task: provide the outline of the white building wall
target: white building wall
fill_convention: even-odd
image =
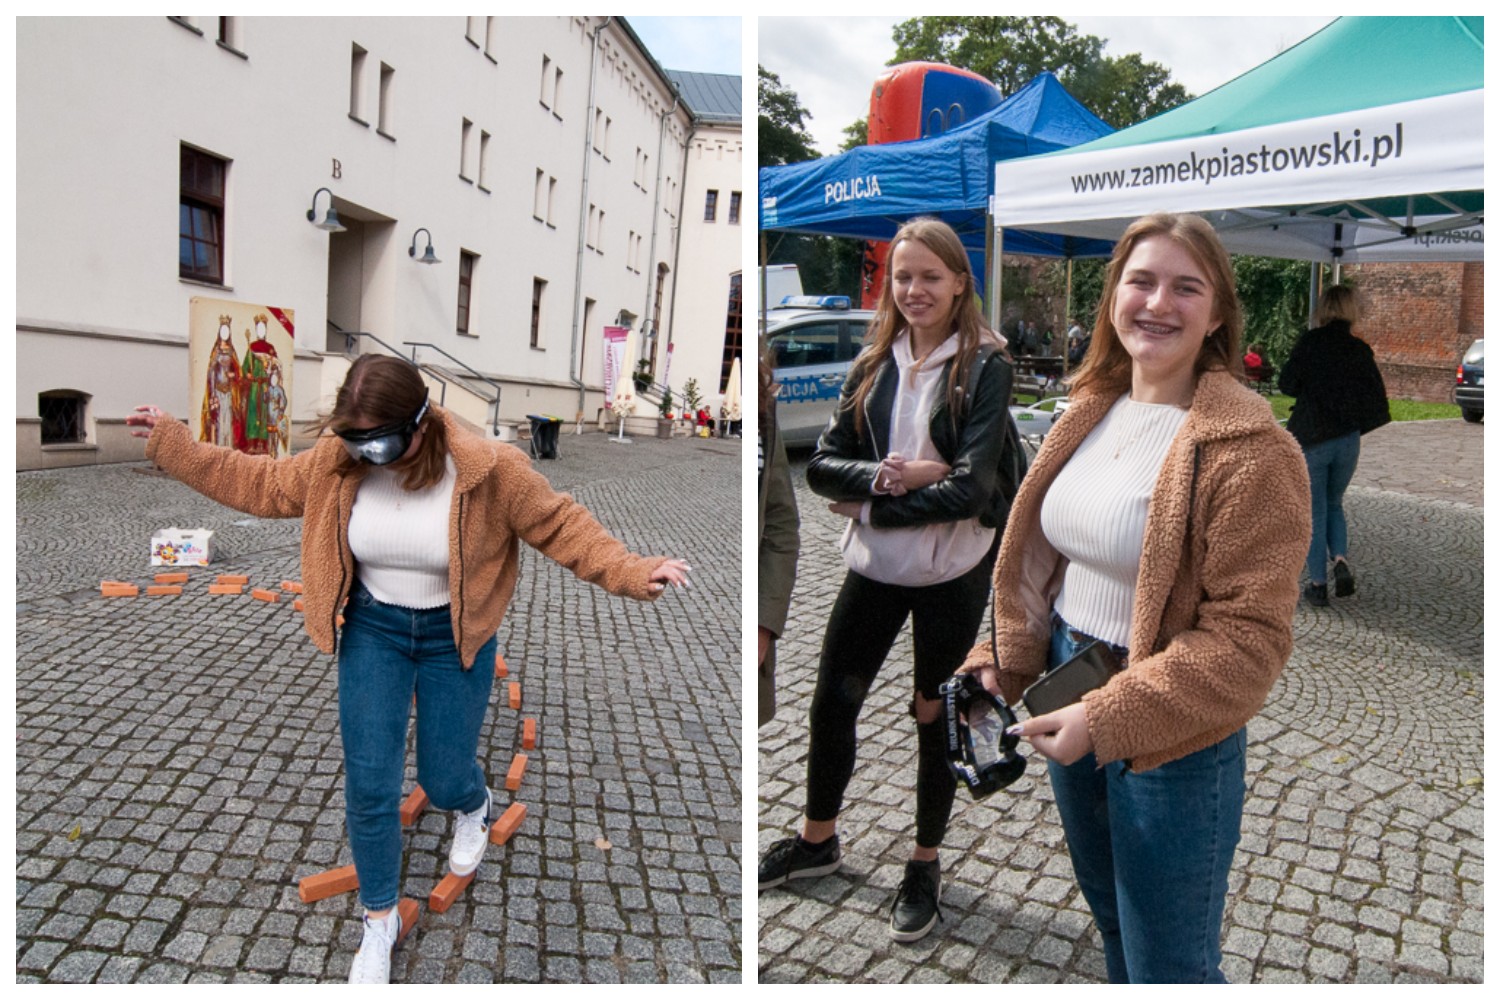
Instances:
[[[206,295],[294,309],[300,353],[293,380],[293,419],[311,421],[321,404],[319,368],[331,314],[401,349],[402,341],[430,342],[504,384],[502,419],[544,410],[571,418],[578,406],[577,373],[589,388],[583,409],[590,420],[602,400],[601,328],[627,310],[640,328],[653,294],[652,230],[657,261],[693,260],[675,247],[675,198],[691,115],[673,105],[672,89],[617,23],[600,28],[594,100],[609,122],[607,153],[588,150],[588,195],[582,197],[594,32],[605,18],[235,18],[230,48],[217,44],[218,18],[187,18],[201,35],[165,17],[17,19],[18,321],[18,463],[32,465],[139,458],[140,447],[119,424],[130,407],[147,399],[184,414],[188,398],[186,336],[189,298]],[[226,192],[224,287],[180,280],[176,263],[179,149],[184,142],[231,161]],[[65,388],[89,393],[94,458],[36,454],[37,392]],[[309,224],[306,214],[319,187],[329,187],[350,233],[329,234]],[[476,253],[469,337],[456,332],[460,250]],[[440,265],[420,266],[407,253],[418,227],[429,229]],[[574,355],[575,298],[595,300],[579,357]],[[589,203],[604,211],[602,237],[579,254]],[[537,348],[530,337],[533,278],[546,280]],[[534,218],[538,170],[552,191],[550,210]],[[354,45],[366,51],[356,100],[351,70]],[[384,130],[380,129],[382,65],[390,67]],[[669,279],[660,328],[668,329],[673,298]],[[651,157],[646,176],[635,165],[638,146]],[[461,150],[463,120],[471,121],[468,157]],[[481,177],[481,132],[489,136]]]
[[[743,227],[754,224],[753,197],[746,190],[742,135],[739,126],[699,126],[688,148],[681,259],[692,264],[692,279],[680,282],[676,293],[673,335],[675,346],[674,373],[681,365],[685,376],[672,379],[679,386],[689,373],[696,376],[704,396],[712,399],[721,393],[726,321],[732,275],[741,272]],[[710,222],[704,218],[708,190],[718,191],[716,219]],[[732,194],[739,193],[739,220],[730,222]]]

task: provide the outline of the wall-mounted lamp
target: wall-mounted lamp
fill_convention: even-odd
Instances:
[[[417,254],[416,246],[418,234],[427,233],[427,244],[423,255],[417,259],[417,263],[428,264],[437,264],[441,261],[434,255],[430,231],[424,227],[418,229],[413,236],[412,243],[409,249],[409,256],[416,258]]]
[[[347,227],[343,227],[333,206],[333,197],[330,188],[323,187],[315,191],[312,201],[313,207],[308,210],[306,218],[318,228],[330,232],[345,232]],[[323,222],[317,222],[316,203],[318,193],[329,192],[329,207]]]

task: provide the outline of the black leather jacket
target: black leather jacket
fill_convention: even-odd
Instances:
[[[985,527],[1003,527],[1025,467],[1024,453],[1009,410],[1014,370],[997,346],[981,344],[963,393],[967,400],[954,419],[946,390],[934,405],[929,422],[930,439],[952,471],[941,481],[897,497],[871,493],[881,460],[889,452],[891,411],[898,382],[896,364],[888,359],[876,374],[874,387],[865,399],[862,431],[857,433],[851,401],[855,385],[847,379],[835,414],[819,440],[806,472],[809,487],[819,495],[835,501],[871,501],[870,524],[876,527],[901,527],[977,517]],[[955,358],[948,361],[942,376],[945,385]]]

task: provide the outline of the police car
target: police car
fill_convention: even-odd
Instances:
[[[777,418],[786,444],[813,446],[833,415],[847,371],[863,345],[863,338],[874,311],[853,308],[849,296],[788,296],[767,312],[767,347],[778,388]]]

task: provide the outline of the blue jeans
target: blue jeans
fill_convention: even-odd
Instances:
[[[1348,547],[1347,528],[1342,499],[1356,469],[1360,451],[1360,435],[1357,430],[1344,436],[1305,447],[1304,453],[1310,477],[1312,508],[1312,538],[1306,565],[1309,579],[1312,583],[1326,583],[1329,558],[1347,557]]]
[[[400,811],[409,715],[415,691],[417,716],[416,752],[418,781],[436,809],[472,811],[484,805],[487,782],[475,756],[493,682],[494,637],[481,647],[472,669],[462,669],[448,606],[419,611],[380,603],[357,582],[347,604],[339,654],[339,709],[345,768],[346,821],[363,904],[367,910],[384,910],[398,903],[402,842]]]
[[[1092,753],[1072,765],[1047,764],[1075,873],[1102,936],[1109,980],[1115,983],[1222,983],[1220,938],[1230,865],[1238,842],[1245,792],[1245,732],[1243,728],[1220,743],[1140,774],[1118,761],[1099,767]],[[1057,666],[1072,655],[1076,647],[1064,626],[1053,630],[1049,666]]]

